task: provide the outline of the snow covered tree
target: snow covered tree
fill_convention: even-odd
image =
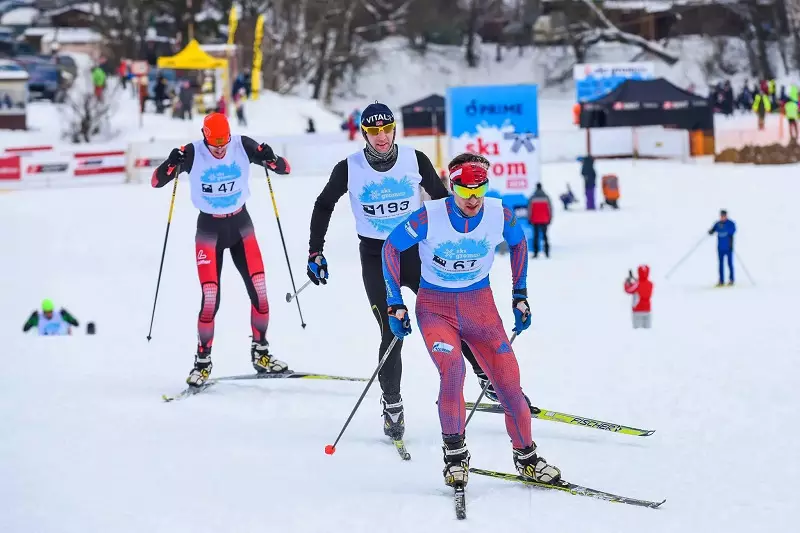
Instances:
[[[115,82],[108,84],[101,98],[98,98],[91,83],[91,77],[86,73],[80,73],[67,95],[64,103],[59,106],[59,110],[62,116],[62,135],[64,139],[74,143],[88,143],[99,140],[106,140],[114,136],[117,132],[112,123],[112,118],[117,111],[120,98],[120,85]]]

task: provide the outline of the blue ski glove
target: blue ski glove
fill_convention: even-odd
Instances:
[[[518,334],[527,329],[531,324],[531,320],[530,309],[527,300],[527,296],[524,294],[515,293],[513,296],[513,304],[512,302],[515,320],[515,325],[512,331]]]
[[[319,285],[321,282],[324,286],[327,282],[328,276],[328,269],[327,262],[322,252],[314,252],[309,255],[308,261],[307,274],[309,278],[315,285]]]
[[[395,336],[401,339],[405,336],[409,335],[412,331],[407,307],[402,304],[394,305],[388,307],[389,322],[390,328]],[[405,311],[402,313],[402,318],[398,318],[397,313],[401,311]]]

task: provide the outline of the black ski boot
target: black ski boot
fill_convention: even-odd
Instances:
[[[443,472],[445,483],[448,486],[454,487],[459,485],[465,487],[468,481],[469,465],[470,455],[466,446],[463,435],[443,435],[443,448],[445,466]]]
[[[493,386],[489,381],[485,373],[481,372],[476,374],[478,378],[481,389],[489,382],[488,388],[487,388],[484,396],[490,400],[495,402],[500,403],[496,393]],[[533,406],[528,396],[523,393],[523,395],[532,413],[538,414],[541,410]]]
[[[251,358],[253,366],[257,373],[280,373],[288,371],[288,365],[284,362],[270,355],[268,342],[265,340],[261,342],[253,341],[251,345]]]
[[[548,464],[544,458],[537,455],[536,451],[537,447],[536,443],[532,442],[531,446],[521,449],[513,449],[513,456],[516,469],[521,475],[542,483],[555,484],[560,480],[561,476],[560,470],[554,466]]]
[[[213,366],[210,355],[211,353],[211,348],[199,346],[195,355],[195,362],[192,370],[187,378],[186,383],[193,387],[199,387],[206,383],[210,375]]]
[[[476,375],[479,381],[479,384],[482,390],[486,387],[488,382],[488,388],[486,388],[485,397],[494,402],[499,402],[497,395],[493,386],[489,381],[488,378],[484,372],[476,373]]]
[[[384,394],[381,398],[381,402],[383,407],[384,429],[384,433],[394,441],[402,440],[404,435],[404,416],[402,399],[400,394]]]

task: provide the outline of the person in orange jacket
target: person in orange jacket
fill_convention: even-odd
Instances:
[[[631,270],[629,270],[629,275],[624,284],[624,289],[626,293],[633,295],[632,312],[632,324],[634,329],[644,328],[647,329],[651,328],[652,323],[651,312],[651,298],[653,289],[653,285],[649,278],[650,267],[646,265],[640,265],[638,268],[639,279],[634,278]]]
[[[612,174],[603,175],[601,182],[603,195],[604,195],[604,203],[599,207],[603,208],[606,204],[615,209],[619,209],[618,202],[620,195],[617,175]]]

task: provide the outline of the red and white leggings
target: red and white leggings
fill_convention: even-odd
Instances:
[[[202,213],[198,216],[196,238],[196,257],[199,280],[202,288],[201,308],[198,319],[198,336],[200,348],[211,348],[214,335],[214,319],[220,304],[220,275],[222,267],[224,250],[229,249],[232,260],[243,279],[251,302],[251,324],[254,341],[265,341],[269,318],[269,309],[262,256],[255,236],[253,223],[245,207],[231,215],[219,216]]]

